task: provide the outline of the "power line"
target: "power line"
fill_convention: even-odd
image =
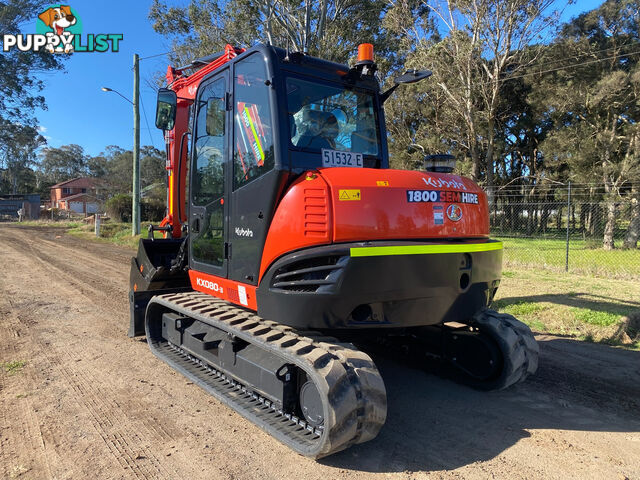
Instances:
[[[630,56],[640,54],[640,49],[639,51],[631,52],[624,54],[615,55],[611,56],[579,63],[573,64],[569,64],[561,67],[533,72],[525,73],[521,75],[497,80],[499,82],[503,82],[522,78],[534,75],[538,75],[548,73],[550,73],[571,68],[588,65],[600,62],[617,58],[629,57]],[[487,85],[494,82],[486,82]]]
[[[604,49],[574,54],[568,55],[568,57],[578,57],[576,58],[583,57],[589,55],[595,55],[610,51],[612,50],[621,49],[624,47],[632,45],[627,43],[628,44],[624,44],[606,48]],[[563,58],[555,60],[550,60],[543,63],[550,65],[563,62],[568,58]],[[548,49],[553,47],[547,46]]]
[[[142,108],[143,113],[145,120],[145,122],[147,126],[147,130],[150,138],[151,144],[151,145],[155,147],[151,134],[151,129],[150,131],[148,120],[144,106],[142,98],[142,96],[140,96],[140,101]]]
[[[166,52],[157,54],[139,58],[139,60],[144,60],[158,57],[166,55],[172,52],[173,51],[168,51]]]

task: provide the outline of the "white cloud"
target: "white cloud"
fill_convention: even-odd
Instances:
[[[41,125],[37,127],[37,130],[41,133],[43,133],[47,131],[47,127]]]

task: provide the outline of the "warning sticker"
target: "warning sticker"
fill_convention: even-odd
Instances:
[[[381,180],[383,181],[377,181],[377,186],[389,186],[389,182],[385,180]]]
[[[339,192],[339,200],[342,201],[357,201],[361,200],[361,194],[359,189],[346,189],[344,190],[340,189]]]

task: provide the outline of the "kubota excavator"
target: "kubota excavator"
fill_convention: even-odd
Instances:
[[[141,240],[137,256],[132,259],[130,287],[130,336],[145,335],[153,353],[239,413],[299,453],[316,459],[376,437],[386,418],[386,392],[382,378],[367,351],[391,355],[476,388],[499,390],[522,380],[537,369],[538,346],[529,328],[514,318],[488,309],[501,279],[502,243],[490,239],[487,197],[473,181],[453,174],[449,156],[428,156],[425,171],[390,170],[383,104],[397,86],[426,79],[431,72],[411,70],[396,78],[393,88],[381,92],[371,45],[362,44],[353,67],[262,44],[246,50],[227,45],[224,51],[167,71],[167,87],[159,90],[156,125],[164,131],[167,145],[168,213],[160,226],[149,226],[150,239]],[[155,230],[163,231],[165,238],[153,239]]]

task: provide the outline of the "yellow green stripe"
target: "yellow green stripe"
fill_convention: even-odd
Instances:
[[[455,253],[468,253],[501,250],[503,246],[502,242],[495,241],[495,242],[480,243],[474,244],[444,244],[422,245],[391,246],[369,247],[357,247],[349,249],[351,257],[385,256],[392,255],[438,254]]]
[[[252,131],[261,156],[261,160],[264,161],[265,156],[257,133],[253,122],[251,119],[250,113],[247,107],[245,105],[245,112],[249,121],[250,127]]]

